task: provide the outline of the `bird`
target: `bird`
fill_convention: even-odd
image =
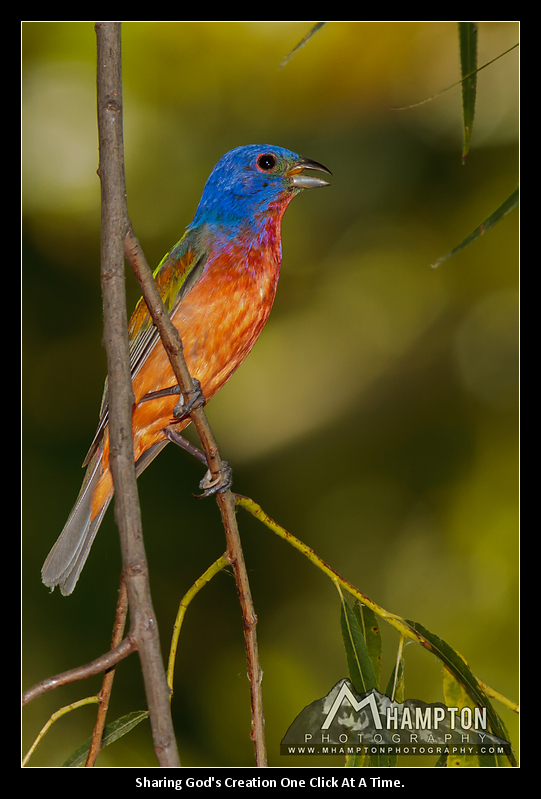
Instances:
[[[330,185],[313,172],[332,174],[325,166],[282,147],[267,145],[246,145],[230,150],[217,162],[206,183],[194,218],[179,241],[163,258],[153,274],[168,314],[179,332],[188,368],[206,403],[222,388],[252,349],[267,320],[275,298],[282,260],[281,229],[282,216],[293,197],[304,190]],[[135,468],[138,477],[170,440],[176,440],[191,420],[182,409],[173,370],[143,298],[139,299],[129,323],[129,349],[134,402],[132,409],[132,426]],[[42,582],[53,590],[58,585],[63,596],[72,594],[114,491],[109,461],[108,394],[106,382],[97,431],[83,465],[86,471],[79,495],[65,525],[42,568]]]

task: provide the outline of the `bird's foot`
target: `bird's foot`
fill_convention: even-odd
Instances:
[[[139,402],[143,402],[167,396],[180,395],[173,411],[173,417],[175,422],[179,422],[189,416],[195,410],[203,406],[206,401],[201,388],[200,382],[196,379],[192,378],[193,387],[186,393],[182,393],[178,385],[174,385],[160,390],[147,393]]]
[[[173,410],[173,416],[176,422],[188,417],[193,411],[203,406],[206,401],[202,391],[200,382],[196,379],[192,377],[192,388],[184,394],[179,391],[180,396],[178,401]]]
[[[200,480],[199,487],[204,490],[202,495],[193,495],[200,499],[209,497],[219,493],[224,493],[232,486],[232,469],[228,465],[226,461],[221,461],[221,470],[217,473],[211,473],[209,469],[201,481]]]
[[[226,461],[221,461],[221,470],[213,475],[209,468],[198,486],[203,490],[203,494],[199,495],[193,494],[197,498],[205,498],[220,493],[224,493],[232,486],[232,469],[228,465]],[[198,458],[201,462],[206,463],[206,454],[174,430],[172,426],[164,428],[164,433],[169,440],[182,448],[186,451]]]

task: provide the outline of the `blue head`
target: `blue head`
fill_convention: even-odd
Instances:
[[[199,205],[191,227],[204,223],[228,227],[243,225],[266,211],[270,206],[283,203],[284,208],[293,196],[303,189],[329,185],[326,181],[306,173],[314,170],[332,174],[326,167],[281,147],[269,145],[247,145],[230,150],[218,162],[209,176]]]

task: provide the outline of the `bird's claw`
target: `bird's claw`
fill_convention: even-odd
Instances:
[[[193,495],[200,499],[208,497],[220,493],[224,493],[232,486],[232,469],[228,465],[226,461],[222,461],[221,469],[215,477],[208,469],[202,480],[200,481],[199,486],[203,490],[203,494],[199,495]]]
[[[189,416],[195,410],[203,406],[206,401],[202,391],[200,382],[196,379],[192,378],[193,387],[185,393],[181,392],[180,387],[176,385],[148,393],[139,402],[145,402],[167,396],[180,395],[179,399],[173,410],[173,417],[175,422],[178,422]]]
[[[221,461],[221,466],[219,471],[213,474],[209,468],[198,486],[205,492],[200,495],[193,494],[197,498],[205,498],[220,493],[224,493],[232,486],[232,470],[228,465],[226,461]],[[165,437],[171,441],[192,454],[204,463],[208,462],[205,454],[176,431],[173,426],[169,426],[164,429]]]
[[[173,416],[176,422],[180,421],[190,415],[195,410],[203,406],[206,401],[202,391],[200,382],[196,379],[192,378],[193,387],[189,391],[184,394],[180,392],[180,397],[173,410]]]

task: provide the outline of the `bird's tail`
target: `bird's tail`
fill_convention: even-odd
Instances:
[[[92,509],[95,490],[102,473],[102,451],[100,447],[90,462],[78,497],[61,534],[49,554],[42,568],[42,580],[45,585],[53,589],[58,585],[62,594],[67,595],[72,593],[89,554],[91,547],[113,495],[112,488],[105,498],[97,514],[92,518]],[[136,476],[138,477],[169,441],[165,439],[146,450],[136,463]]]
[[[89,465],[78,497],[61,534],[49,554],[42,568],[42,582],[52,588],[58,585],[63,595],[71,594],[73,590],[88,556],[93,541],[112,497],[112,491],[106,498],[98,514],[91,518],[92,505],[95,489],[101,474],[101,453],[95,456]]]

